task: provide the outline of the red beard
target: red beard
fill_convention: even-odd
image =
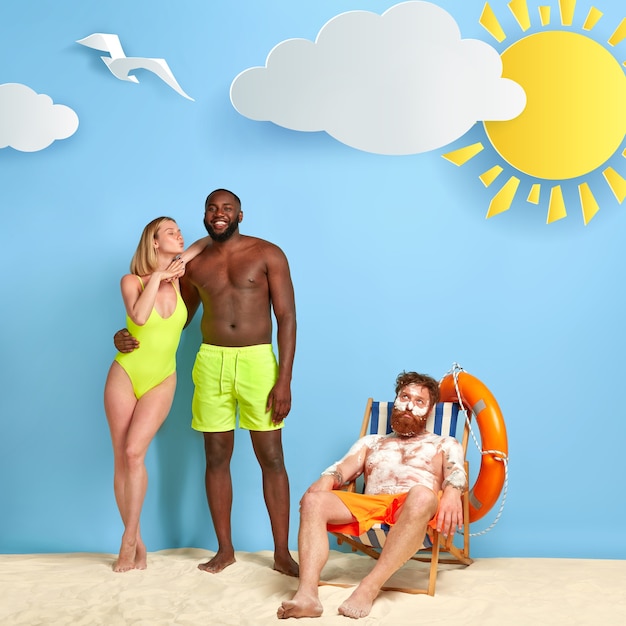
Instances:
[[[420,433],[424,428],[424,421],[411,415],[393,409],[390,422],[392,430],[398,435],[404,437],[411,437]]]

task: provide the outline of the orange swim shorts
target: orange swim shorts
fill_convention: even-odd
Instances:
[[[397,511],[405,502],[408,492],[393,494],[369,495],[337,490],[333,490],[334,494],[341,499],[355,519],[347,524],[328,524],[326,529],[330,532],[335,532],[357,537],[368,531],[374,524],[381,523],[393,525]],[[429,525],[434,526],[434,516]]]

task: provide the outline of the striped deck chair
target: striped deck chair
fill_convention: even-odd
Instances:
[[[411,559],[430,563],[429,578],[427,587],[407,588],[383,587],[384,590],[402,591],[409,593],[434,595],[438,565],[439,563],[468,565],[472,563],[469,553],[469,498],[466,490],[462,496],[464,521],[462,547],[454,544],[454,537],[445,538],[429,527],[421,549]],[[434,407],[427,419],[426,430],[440,435],[457,437],[457,424],[462,432],[461,441],[465,455],[469,433],[462,414],[459,418],[459,404],[450,402],[441,402]],[[340,545],[344,542],[352,547],[352,551],[359,551],[376,559],[380,556],[380,551],[384,545],[389,526],[385,524],[376,524],[373,528],[358,537],[332,532]],[[390,417],[394,402],[376,402],[370,397],[367,402],[360,437],[370,434],[386,434],[391,432]],[[359,491],[363,488],[354,482],[345,487],[351,491]]]

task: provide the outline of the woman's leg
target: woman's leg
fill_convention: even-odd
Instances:
[[[137,402],[129,377],[123,369],[117,362],[113,362],[107,377],[104,393],[104,403],[105,411],[110,430],[114,456],[114,490],[115,498],[123,524],[126,525],[125,490],[127,472],[125,452],[127,436]],[[124,571],[134,568],[134,560],[124,559],[119,556],[113,567],[115,571]]]
[[[108,395],[105,391],[105,404],[114,442],[114,452],[116,459],[116,496],[125,527],[119,557],[114,567],[114,571],[125,571],[135,568],[142,569],[146,567],[146,558],[145,549],[140,534],[140,515],[147,488],[147,474],[145,466],[145,457],[150,443],[167,416],[171,407],[176,385],[176,375],[173,374],[160,384],[142,396],[136,403],[128,419],[128,409],[130,404],[122,391],[124,387],[113,373]]]
[[[126,438],[125,456],[126,478],[124,489],[125,528],[120,553],[132,558],[136,568],[142,569],[146,568],[146,556],[140,534],[140,516],[147,488],[148,479],[145,464],[145,457],[150,443],[169,413],[174,395],[177,375],[173,374],[160,384],[143,395],[137,402]]]

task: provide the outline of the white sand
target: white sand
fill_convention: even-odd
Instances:
[[[298,581],[272,571],[272,552],[237,553],[237,562],[216,576],[197,570],[197,564],[211,558],[212,552],[192,548],[160,551],[148,554],[148,570],[118,574],[111,572],[114,555],[86,553],[39,555],[0,555],[0,622],[3,626],[24,625],[182,625],[257,626],[287,624],[351,624],[356,622],[337,614],[337,608],[350,593],[348,588],[320,586],[320,596],[325,609],[323,617],[313,620],[278,620],[275,612],[281,601],[292,597]],[[424,624],[489,625],[581,624],[586,625],[626,623],[626,560],[541,559],[504,559],[479,559],[466,569],[443,565],[439,574],[435,597],[384,591],[377,600],[369,617],[357,621],[364,625],[382,624],[392,626]],[[369,557],[332,551],[323,575],[325,579],[354,583],[373,565]],[[411,576],[426,580],[426,565],[411,562],[389,582],[400,585]]]

